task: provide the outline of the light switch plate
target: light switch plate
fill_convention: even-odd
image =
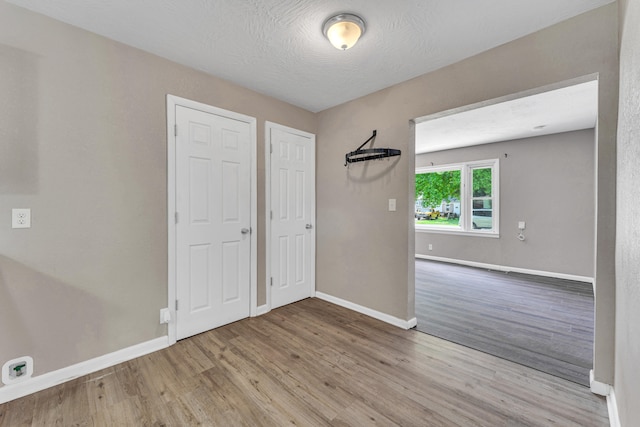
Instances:
[[[388,210],[391,211],[396,211],[396,199],[389,199],[388,202]]]
[[[31,212],[29,208],[13,208],[12,211],[12,228],[31,228]]]
[[[525,221],[519,221],[518,224],[518,228],[523,230],[525,229],[525,225],[526,225]]]
[[[169,308],[164,308],[160,310],[160,324],[166,324],[170,323],[171,319],[171,314]]]

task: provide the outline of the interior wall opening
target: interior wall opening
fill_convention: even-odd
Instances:
[[[594,326],[594,298],[593,294],[596,217],[596,130],[598,110],[598,82],[591,76],[415,119],[415,255],[416,259],[415,310],[419,330],[523,364],[584,385],[589,386],[589,371],[593,366]]]

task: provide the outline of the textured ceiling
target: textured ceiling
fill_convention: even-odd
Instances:
[[[108,0],[6,0],[12,3],[200,70],[315,112],[334,106],[434,70],[613,1],[607,0],[347,0]],[[322,35],[322,25],[327,18],[339,12],[351,12],[360,15],[367,23],[366,33],[356,46],[346,51],[336,50]]]
[[[475,108],[471,106],[460,111],[438,113],[435,118],[426,117],[418,120],[416,127],[416,153],[424,153],[488,143],[497,142],[592,128],[596,127],[598,108],[598,81],[594,80],[587,82],[495,103],[489,102]]]

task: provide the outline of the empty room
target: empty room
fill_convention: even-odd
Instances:
[[[169,2],[1,0],[0,6],[0,192],[0,426],[91,425],[310,425],[497,426],[518,425],[633,426],[639,418],[640,381],[639,214],[636,164],[640,115],[640,4],[632,0],[401,2],[371,1],[321,2],[285,0]],[[483,253],[479,262],[590,277],[593,296],[593,349],[588,378],[583,385],[415,330],[417,319],[416,255],[432,243],[431,255],[452,259],[451,253]],[[500,219],[497,237],[453,236],[454,244],[421,241],[415,227],[417,168],[498,158],[500,178],[517,169],[522,155],[543,157],[553,147],[554,169],[575,168],[558,146],[591,138],[581,167],[564,173],[591,194],[586,201],[564,188],[552,198],[589,204],[589,211],[571,225],[592,224],[584,234],[565,226],[571,237],[555,235],[546,218],[514,211],[508,182],[501,182],[496,214]],[[545,140],[474,158],[419,160],[415,133],[425,117],[586,82],[597,82],[596,115],[592,128],[565,132],[563,143]],[[516,258],[544,235],[551,249]],[[518,221],[526,221],[524,241],[517,239]]]
[[[594,305],[593,284],[595,213],[595,126],[597,122],[597,79],[538,89],[527,94],[515,94],[504,99],[421,118],[416,126],[416,329],[588,386],[593,365]]]

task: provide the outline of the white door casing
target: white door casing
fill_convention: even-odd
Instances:
[[[247,317],[255,312],[255,232],[255,160],[255,119],[168,95],[168,118],[173,117],[173,130],[170,125],[169,165],[169,308],[174,310],[169,326],[169,343]]]
[[[268,301],[270,308],[276,308],[314,295],[315,285],[315,135],[272,123],[266,122],[268,179],[267,184],[267,220],[270,224],[267,237],[268,242],[267,281],[270,289]]]

